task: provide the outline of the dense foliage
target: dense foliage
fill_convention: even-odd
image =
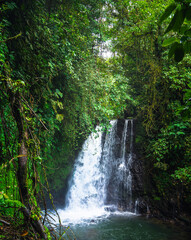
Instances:
[[[190,118],[191,68],[190,70],[191,57],[187,48],[191,43],[188,34],[190,27],[190,1],[161,1],[115,1],[115,4],[108,7],[110,22],[112,26],[109,31],[111,36],[115,33],[113,40],[113,51],[117,52],[116,57],[116,61],[121,62],[125,75],[128,79],[129,87],[129,94],[135,101],[137,116],[143,127],[143,131],[137,136],[137,140],[140,144],[146,163],[150,175],[149,180],[150,183],[146,190],[147,194],[155,200],[163,202],[176,202],[178,211],[183,210],[183,206],[189,213],[189,206],[191,198],[190,185],[191,176],[190,153],[191,149],[190,132],[191,125]],[[175,44],[181,45],[181,49],[176,47],[171,46],[170,51],[168,47],[171,42],[172,36],[176,36]],[[175,17],[167,19],[161,26],[161,21],[167,18],[172,11],[171,6],[174,5]],[[180,21],[179,11],[184,12],[182,21]],[[175,61],[168,58],[169,55],[175,55]],[[182,43],[177,43],[179,38]],[[186,30],[183,33],[182,27]]]
[[[188,207],[191,201],[191,171],[190,160],[191,152],[190,119],[191,113],[190,106],[191,91],[190,20],[190,1],[138,0],[95,1],[91,0],[58,0],[54,1],[48,0],[33,1],[9,0],[0,3],[0,161],[0,229],[3,233],[0,238],[11,239],[16,236],[31,239],[50,238],[49,234],[40,221],[40,206],[45,203],[46,191],[52,202],[51,193],[55,196],[55,200],[59,200],[59,196],[66,191],[66,181],[70,173],[74,158],[88,134],[99,124],[106,128],[110,119],[131,116],[137,118],[142,129],[136,139],[149,170],[149,176],[153,183],[151,188],[145,189],[146,194],[152,197],[153,201],[169,201],[173,198]],[[103,58],[102,53],[105,41],[114,55],[109,58]],[[9,230],[10,223],[14,222],[14,231]],[[174,56],[175,60],[168,57]]]
[[[50,199],[52,199],[50,193],[57,193],[63,191],[66,178],[68,177],[76,152],[80,147],[82,142],[98,123],[107,126],[108,120],[114,117],[122,117],[125,106],[127,84],[123,76],[118,69],[114,75],[108,66],[100,55],[100,51],[104,26],[102,21],[103,15],[102,8],[105,1],[53,1],[15,1],[1,2],[1,23],[0,30],[1,57],[0,61],[1,67],[0,97],[1,111],[0,131],[1,145],[1,167],[0,202],[2,225],[4,216],[14,217],[15,223],[21,226],[24,212],[24,220],[29,219],[29,226],[25,228],[26,235],[32,234],[28,229],[31,225],[42,237],[47,238],[46,232],[40,222],[39,206],[36,200],[42,204],[48,191]],[[12,238],[8,230],[5,239]],[[17,232],[12,234],[24,236],[22,232]],[[118,85],[121,89],[119,92]]]

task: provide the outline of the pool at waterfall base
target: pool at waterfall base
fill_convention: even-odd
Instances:
[[[91,217],[91,213],[88,214],[86,213],[83,218],[80,217],[78,212],[73,213],[70,220],[68,213],[62,210],[59,210],[59,214],[60,214],[63,226],[69,227],[64,236],[64,239],[69,240],[133,240],[190,240],[191,232],[183,227],[177,226],[173,224],[167,223],[163,223],[159,220],[147,218],[146,217],[127,212],[123,212],[105,213],[105,215],[100,215],[95,218]],[[64,220],[64,214],[66,218]]]

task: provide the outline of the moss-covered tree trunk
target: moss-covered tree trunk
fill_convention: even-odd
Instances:
[[[27,185],[27,150],[25,142],[26,138],[21,138],[23,139],[19,139],[20,147],[19,152],[19,156],[22,156],[18,158],[18,165],[17,174],[19,186],[20,191],[21,199],[25,206],[28,206],[29,204],[29,199]],[[26,130],[24,135],[27,136],[27,133]]]
[[[10,90],[10,100],[12,111],[13,116],[17,124],[18,131],[19,135],[18,144],[19,142],[19,146],[18,155],[19,153],[18,161],[17,176],[20,194],[21,201],[25,206],[25,208],[21,208],[25,218],[25,221],[31,223],[31,224],[35,230],[43,239],[47,239],[47,236],[43,225],[41,221],[36,219],[31,218],[31,211],[32,207],[31,207],[29,199],[29,195],[27,181],[27,164],[28,160],[27,153],[27,146],[26,141],[27,143],[28,137],[27,129],[24,125],[24,117],[22,105],[20,103],[20,99],[19,94],[13,94]]]

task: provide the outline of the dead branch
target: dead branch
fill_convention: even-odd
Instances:
[[[6,221],[2,219],[0,219],[0,222],[5,224],[9,226],[11,224]]]

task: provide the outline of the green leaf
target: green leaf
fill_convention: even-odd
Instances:
[[[174,55],[175,55],[174,58],[176,62],[180,62],[184,57],[184,51],[183,44],[178,44],[178,46],[176,47]]]
[[[180,131],[179,132],[178,130],[177,135],[185,135],[185,133]]]
[[[186,11],[183,7],[179,12],[178,10],[177,18],[174,25],[173,30],[175,31],[179,31],[183,23],[186,16]]]
[[[182,44],[175,42],[171,47],[169,51],[168,57],[171,58],[174,54],[174,58],[176,62],[180,62],[183,58],[185,53],[184,49],[183,44]]]
[[[177,31],[179,31],[184,21],[185,17],[185,9],[180,9],[182,10],[177,10],[174,15],[174,16],[171,21],[165,32],[165,34],[172,30]]]
[[[179,34],[184,34],[188,29],[189,31],[189,26],[187,25],[182,25],[179,31],[181,33]]]
[[[177,5],[174,3],[171,4],[166,8],[164,13],[163,14],[160,18],[159,20],[159,24],[160,24],[167,18],[168,18],[173,11],[176,7]]]
[[[178,42],[180,40],[176,39],[178,38],[172,37],[171,38],[165,39],[162,45],[164,47],[168,46],[174,43],[174,42]]]
[[[178,16],[178,13],[177,10],[171,21],[166,30],[164,34],[165,34],[172,30],[175,24],[177,16]]]
[[[5,201],[5,203],[12,204],[16,205],[17,207],[21,207],[25,208],[25,205],[21,202],[18,200],[9,200],[9,199]]]
[[[191,98],[191,89],[186,89],[186,92],[184,96],[184,100],[187,100]]]
[[[172,45],[169,51],[168,56],[169,59],[174,55],[175,51],[178,46],[178,43],[176,42],[173,44]]]
[[[57,113],[56,118],[60,123],[62,121],[64,117],[63,114],[58,114]]]
[[[57,89],[56,90],[56,95],[62,98],[63,97],[63,93],[59,91],[61,90]]]

